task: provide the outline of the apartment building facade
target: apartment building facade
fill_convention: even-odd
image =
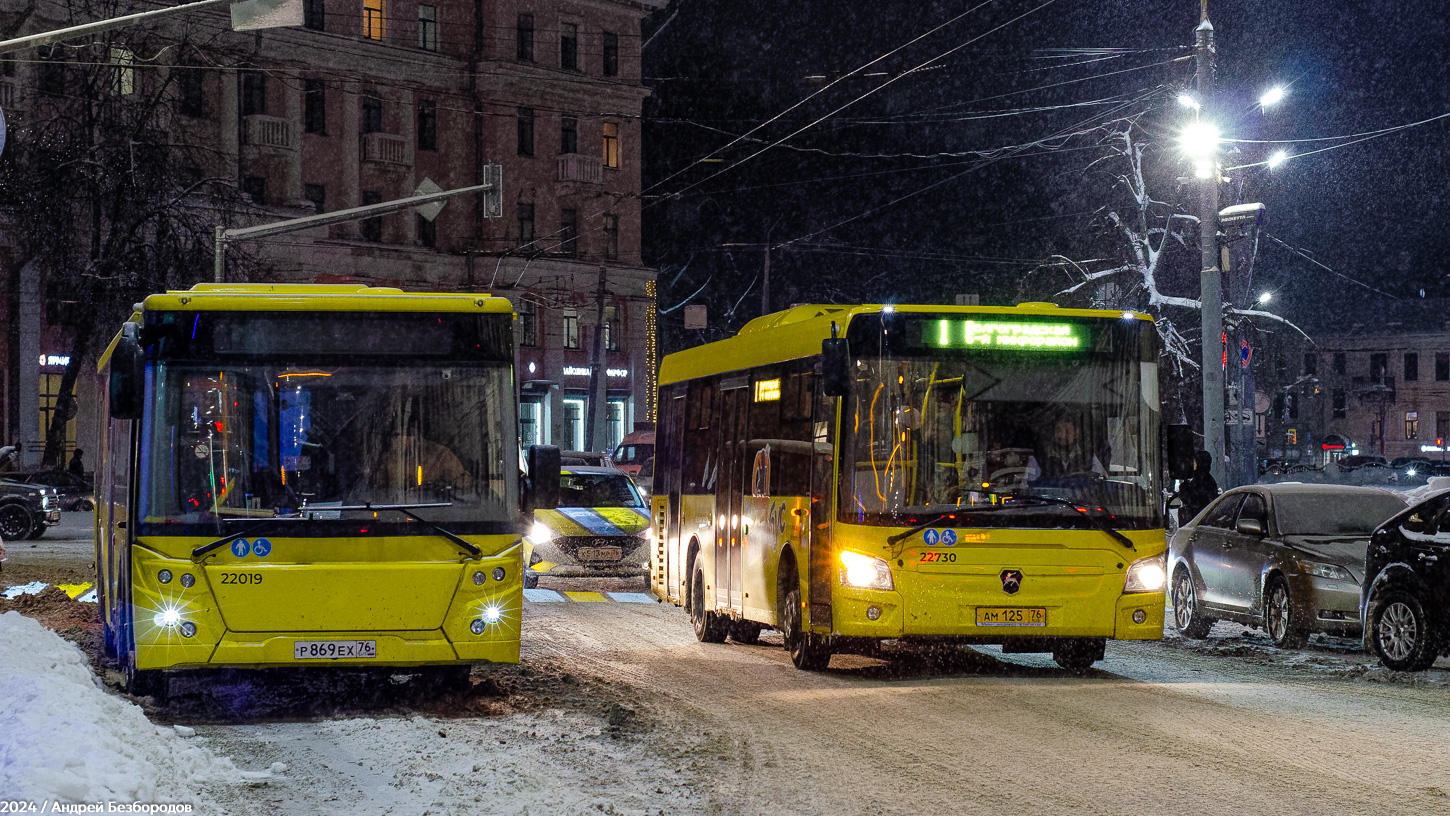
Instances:
[[[498,168],[502,191],[497,212],[488,212],[480,194],[453,198],[431,220],[411,210],[232,246],[223,272],[228,280],[259,279],[290,282],[352,282],[416,289],[489,292],[509,297],[517,307],[522,438],[572,448],[608,449],[638,422],[651,420],[654,382],[654,270],[643,267],[640,248],[641,106],[646,95],[639,58],[641,20],[664,0],[305,0],[305,26],[244,33],[227,32],[224,13],[200,12],[158,30],[176,32],[180,45],[169,58],[142,62],[110,48],[119,72],[135,72],[111,92],[155,93],[165,100],[156,122],[162,139],[207,147],[203,152],[146,154],[170,163],[178,184],[233,185],[239,204],[222,211],[213,197],[197,197],[197,207],[217,209],[215,221],[230,226],[258,224],[404,198],[428,183],[445,190],[480,184]],[[23,265],[0,231],[0,279],[6,282],[0,411],[6,439],[19,439],[31,464],[37,457],[66,343],[47,319],[50,303],[62,297],[55,271]],[[0,76],[0,107],[22,126],[11,129],[14,140],[51,111],[46,60],[84,59],[84,50],[4,63]],[[93,378],[77,384],[79,410],[71,444],[87,448],[99,393]],[[586,438],[590,402],[599,401],[600,435]],[[48,30],[64,23],[35,17],[19,33]],[[209,267],[196,269],[195,281],[212,279]]]

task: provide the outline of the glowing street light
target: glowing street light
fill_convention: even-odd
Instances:
[[[1177,97],[1178,103],[1183,107],[1195,110],[1200,109],[1200,104],[1190,93],[1184,92]]]
[[[1221,140],[1218,128],[1210,123],[1206,122],[1194,122],[1186,127],[1180,136],[1180,147],[1187,156],[1197,159],[1208,159],[1214,155]]]
[[[1279,150],[1270,156],[1266,162],[1268,169],[1275,169],[1286,161],[1289,156],[1285,150]]]
[[[1265,292],[1260,294],[1258,298],[1258,303],[1262,305],[1268,304],[1272,298],[1272,294],[1269,292]]]
[[[1261,108],[1268,108],[1282,101],[1286,92],[1284,86],[1274,86],[1261,95],[1259,102]]]

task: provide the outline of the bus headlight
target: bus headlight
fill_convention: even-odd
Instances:
[[[535,522],[532,528],[530,537],[535,544],[550,542],[553,538],[553,534],[552,530],[541,522]]]
[[[1163,589],[1166,583],[1166,552],[1157,555],[1135,561],[1128,568],[1125,579],[1124,592],[1155,592]]]
[[[153,618],[153,623],[159,627],[166,627],[175,626],[181,622],[181,616],[179,610],[172,608],[166,608],[157,612]]]
[[[843,585],[860,588],[890,590],[894,588],[893,580],[888,563],[884,559],[850,551],[841,551],[840,556],[841,567],[840,578]]]

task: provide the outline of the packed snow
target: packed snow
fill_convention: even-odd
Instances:
[[[92,672],[88,660],[81,650],[34,620],[15,612],[0,613],[0,790],[7,799],[73,803],[196,803],[193,792],[205,784],[236,783],[259,774],[242,774],[232,762],[187,739],[191,729],[158,727],[150,722],[140,707],[107,692]]]

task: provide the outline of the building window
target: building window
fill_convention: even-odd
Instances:
[[[241,112],[242,116],[259,115],[265,115],[267,111],[266,75],[254,69],[241,70]]]
[[[359,230],[363,240],[374,242],[382,242],[382,218],[378,216],[359,220]],[[361,195],[361,204],[364,206],[381,203],[383,198],[378,191],[363,191]]]
[[[201,68],[192,63],[186,63],[174,69],[177,85],[178,113],[187,116],[201,118],[209,115],[204,85],[205,74]]]
[[[578,225],[577,210],[569,208],[560,210],[559,251],[567,255],[575,255],[577,251]]]
[[[310,29],[321,31],[325,30],[325,0],[304,0],[304,27]]]
[[[516,210],[518,229],[518,240],[520,244],[529,244],[535,240],[535,213],[533,204],[519,203]]]
[[[1346,355],[1342,352],[1337,352],[1333,354],[1332,362],[1333,366],[1333,373],[1337,375],[1342,375],[1346,373]]]
[[[326,189],[324,185],[320,184],[304,184],[304,198],[313,204],[315,212],[319,214],[326,212]]]
[[[1289,394],[1287,400],[1287,412],[1289,420],[1297,420],[1299,417],[1299,399],[1297,394]]]
[[[1381,441],[1384,437],[1384,432],[1383,421],[1378,419],[1372,419],[1370,425],[1370,436],[1372,441]]]
[[[0,76],[9,77],[13,78],[17,75],[16,62],[12,59],[0,58]]]
[[[1437,411],[1435,420],[1436,426],[1436,445],[1444,446],[1446,438],[1450,436],[1450,412],[1444,411]]]
[[[578,129],[577,118],[569,116],[561,117],[560,140],[560,154],[574,154],[578,152]]]
[[[1332,418],[1341,419],[1346,417],[1346,395],[1344,389],[1335,389],[1332,393],[1331,407],[1332,409]]]
[[[604,311],[604,341],[605,349],[611,351],[619,351],[622,329],[619,307],[615,306],[605,306]]]
[[[1304,353],[1303,375],[1310,376],[1317,375],[1317,353]]]
[[[526,448],[531,445],[543,444],[542,429],[542,403],[535,400],[520,401],[519,408],[520,436],[521,444]]]
[[[308,133],[326,135],[327,131],[326,118],[326,84],[324,80],[318,79],[304,79],[304,131]]]
[[[616,123],[605,122],[602,126],[602,167],[615,169],[619,168],[619,150],[618,127]]]
[[[417,146],[419,150],[432,151],[437,151],[437,112],[436,103],[431,100],[420,100],[418,104],[417,117]]]
[[[607,436],[605,450],[613,451],[623,440],[625,434],[627,407],[625,400],[621,399],[611,399],[606,402],[605,420]]]
[[[382,132],[382,99],[376,92],[368,91],[361,94],[361,114],[362,118],[361,130],[364,134]]]
[[[517,155],[529,157],[534,156],[534,112],[532,108],[520,107],[517,111]]]
[[[38,49],[38,54],[40,59],[38,83],[42,93],[48,95],[60,95],[64,93],[66,84],[65,49],[59,46],[49,46]]]
[[[438,34],[437,7],[432,5],[420,5],[418,7],[418,47],[423,50],[430,51],[438,51]]]
[[[135,94],[135,55],[128,49],[118,46],[110,46],[110,60],[114,68],[112,83],[112,92],[118,95],[127,96]]]
[[[1418,429],[1419,423],[1418,416],[1418,412],[1406,412],[1405,417],[1405,438],[1408,440],[1418,439]]]
[[[572,309],[566,309],[563,314],[563,333],[562,344],[565,349],[578,349],[580,345],[580,332],[579,315],[577,311]]]
[[[533,347],[538,346],[538,319],[537,304],[529,300],[520,300],[517,307],[520,327],[520,346]]]
[[[1403,363],[1403,380],[1407,382],[1418,381],[1418,352],[1408,352],[1404,354]]]
[[[578,24],[562,23],[560,30],[560,67],[565,70],[578,71]]]
[[[533,62],[535,58],[534,53],[534,19],[532,14],[518,14],[517,21],[517,59],[521,61]]]
[[[1286,444],[1292,446],[1298,444],[1298,438],[1297,429],[1290,428],[1286,430]]]
[[[244,176],[241,181],[241,191],[245,194],[249,196],[253,203],[260,205],[265,203],[266,199],[266,178],[262,176]]]
[[[586,400],[581,398],[567,398],[563,400],[565,416],[565,443],[568,450],[579,450],[584,448],[586,444],[584,437],[585,424],[584,420],[586,405]]]
[[[1384,353],[1375,353],[1370,355],[1369,377],[1371,382],[1376,383],[1384,383],[1387,373],[1387,361],[1388,355]]]
[[[1450,380],[1450,353],[1439,352],[1435,356],[1435,379],[1438,381],[1445,381]]]
[[[602,228],[605,241],[605,247],[604,254],[607,259],[617,259],[619,255],[618,216],[614,214],[604,214]]]
[[[430,220],[425,218],[420,214],[416,214],[417,224],[417,233],[419,242],[423,247],[435,248],[437,244],[436,220]]]
[[[368,39],[382,41],[384,31],[383,0],[363,0],[363,36]]]
[[[612,32],[604,32],[602,37],[603,47],[602,75],[608,77],[618,76],[618,35]]]

